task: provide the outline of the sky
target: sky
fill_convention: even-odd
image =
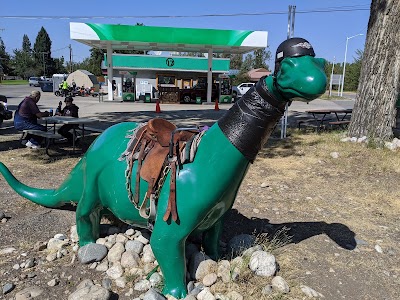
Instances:
[[[0,0],[0,35],[6,47],[6,52],[12,55],[14,49],[21,49],[24,33],[28,36],[33,47],[38,33],[43,25],[52,42],[52,58],[58,58],[62,56],[69,61],[69,46],[71,44],[74,62],[82,61],[90,56],[90,47],[70,39],[69,22],[134,25],[141,22],[146,26],[154,26],[243,30],[257,30],[268,31],[268,43],[273,59],[277,46],[287,38],[288,24],[288,8],[290,4],[296,6],[294,36],[306,38],[313,46],[317,57],[323,57],[329,61],[344,62],[346,41],[348,37],[354,37],[348,39],[347,62],[352,62],[357,50],[364,50],[371,0],[304,0],[300,1],[290,0],[253,0],[248,2],[243,0],[217,1],[204,0],[200,1],[181,0],[169,1],[106,1],[100,0],[94,1],[72,0],[57,3],[46,0],[24,1],[16,1]],[[274,64],[272,58],[268,63],[272,69]]]

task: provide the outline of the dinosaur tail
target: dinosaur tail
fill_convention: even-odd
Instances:
[[[10,186],[21,196],[33,202],[46,207],[54,208],[59,207],[67,203],[69,201],[63,201],[63,189],[41,189],[30,187],[22,183],[17,179],[14,176],[10,171],[4,164],[0,162],[0,172],[4,177]]]

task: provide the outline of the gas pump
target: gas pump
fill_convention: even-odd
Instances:
[[[131,72],[133,71],[129,72],[126,72],[131,75],[132,75],[132,77],[128,77],[127,75],[124,85],[124,91],[122,97],[123,97],[123,101],[135,101],[136,99],[136,76],[137,72]]]
[[[231,103],[232,101],[232,89],[231,78],[227,75],[219,75],[219,103]]]

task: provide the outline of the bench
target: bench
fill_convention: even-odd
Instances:
[[[27,130],[23,130],[22,135],[20,139],[22,141],[27,134],[30,134],[36,136],[44,137],[46,142],[46,154],[49,156],[51,156],[48,151],[49,146],[52,141],[54,142],[55,139],[61,139],[63,138],[60,134],[51,132],[52,131],[45,131],[29,129]]]
[[[105,129],[98,128],[86,126],[85,125],[84,130],[87,131],[93,132],[100,133],[104,132]],[[78,128],[81,130],[84,128],[80,127]]]
[[[331,127],[336,126],[337,126],[343,129],[346,129],[350,123],[350,120],[343,120],[341,121],[332,121],[327,124],[331,125]]]

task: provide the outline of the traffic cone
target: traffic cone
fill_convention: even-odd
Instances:
[[[161,113],[161,111],[159,101],[157,98],[156,105],[156,113]]]
[[[218,111],[219,111],[219,106],[218,105],[219,99],[215,99],[215,110]]]

